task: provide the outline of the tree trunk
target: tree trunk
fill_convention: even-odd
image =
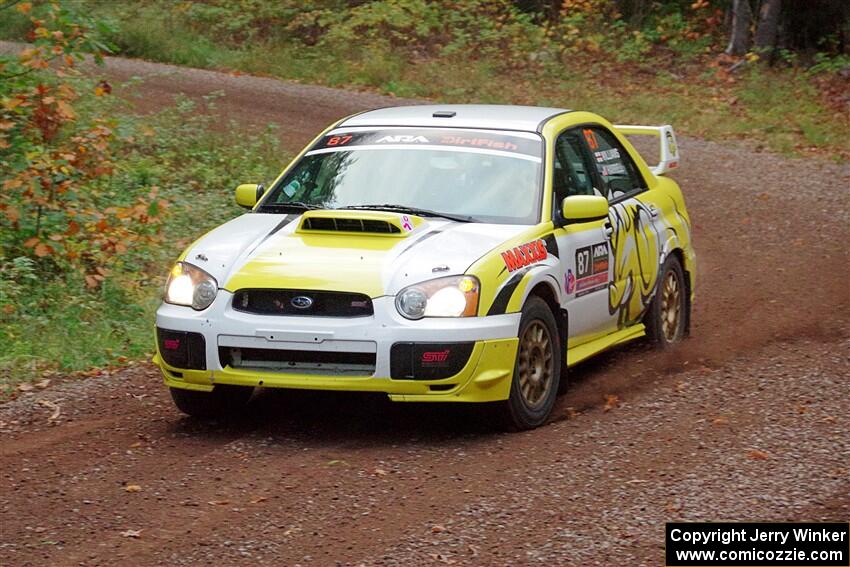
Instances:
[[[752,12],[750,7],[749,0],[734,0],[732,8],[731,27],[730,41],[726,49],[726,53],[732,55],[740,55],[744,54],[749,50],[750,44],[750,28],[752,17]]]
[[[772,51],[776,44],[779,20],[781,9],[782,0],[763,0],[760,10],[759,17],[759,21],[755,36],[755,47],[762,52]]]

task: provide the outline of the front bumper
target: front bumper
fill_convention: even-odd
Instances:
[[[233,310],[230,306],[232,294],[222,290],[211,307],[201,313],[186,307],[163,304],[157,312],[156,326],[162,329],[199,333],[204,336],[206,370],[188,370],[171,366],[165,362],[158,348],[154,361],[162,370],[166,384],[171,387],[207,391],[217,384],[324,390],[384,392],[395,401],[449,401],[482,402],[508,399],[515,361],[520,314],[450,319],[430,318],[411,322],[397,314],[392,296],[373,299],[375,315],[355,318],[274,316],[256,315]],[[281,371],[277,369],[235,368],[221,363],[218,347],[318,352],[367,352],[376,354],[374,372],[361,376]],[[464,366],[455,375],[435,380],[391,379],[390,351],[395,343],[414,343],[451,343],[474,342],[474,346]]]

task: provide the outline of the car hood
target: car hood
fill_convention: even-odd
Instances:
[[[348,227],[356,220],[379,221],[403,228],[395,234],[341,230],[313,230],[305,219],[312,217],[328,218],[330,211],[312,211],[302,216],[250,213],[237,218],[215,229],[191,245],[182,259],[201,268],[216,278],[222,288],[232,292],[240,289],[259,288],[342,291],[362,293],[374,298],[385,295],[394,295],[405,286],[441,276],[463,274],[477,260],[504,242],[527,230],[529,226],[479,223],[466,223],[429,218],[363,211],[334,211],[332,216],[344,218]]]

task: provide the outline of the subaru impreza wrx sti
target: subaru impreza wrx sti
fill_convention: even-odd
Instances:
[[[191,415],[210,416],[232,411],[248,402],[254,387],[383,392],[396,401],[493,402],[510,426],[523,430],[543,424],[565,384],[569,367],[609,348],[646,335],[659,346],[672,346],[688,334],[694,289],[695,257],[691,242],[691,224],[679,186],[664,174],[680,164],[672,127],[615,126],[596,114],[553,108],[475,105],[389,107],[358,114],[334,123],[302,151],[268,189],[255,184],[237,186],[236,202],[250,211],[207,233],[186,249],[170,272],[163,302],[156,315],[157,364],[178,408]],[[649,167],[626,136],[656,136],[659,150],[658,163]]]

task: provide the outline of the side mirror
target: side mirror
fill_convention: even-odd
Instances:
[[[235,197],[236,203],[240,206],[251,210],[261,198],[265,191],[264,185],[259,184],[240,184],[235,191]]]
[[[561,211],[563,217],[568,224],[595,221],[607,218],[609,207],[608,201],[605,197],[592,195],[576,195],[563,198]]]

